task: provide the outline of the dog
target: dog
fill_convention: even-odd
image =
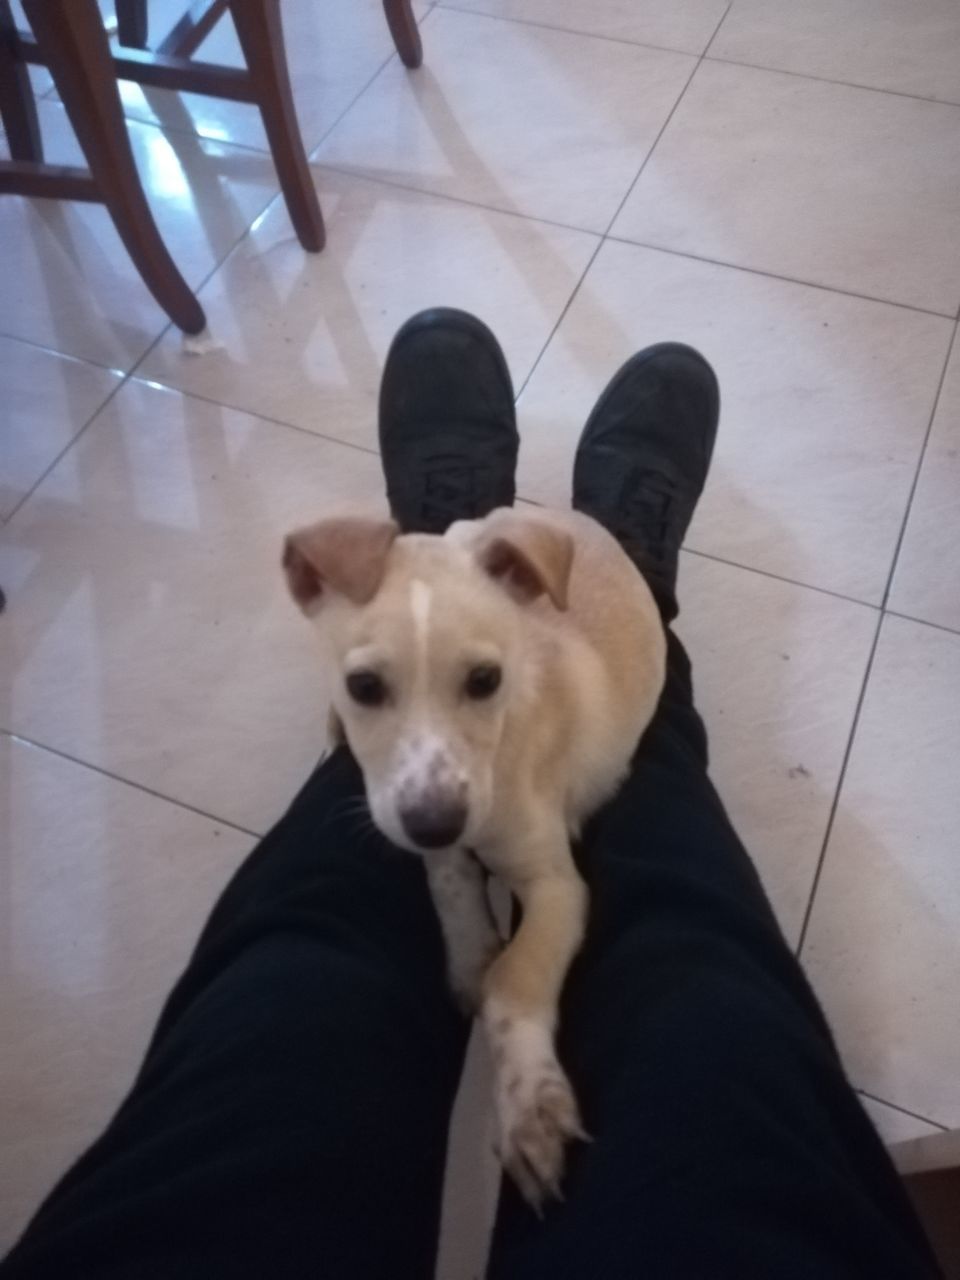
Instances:
[[[585,1137],[573,1091],[556,1055],[554,1040],[560,991],[584,933],[589,895],[570,851],[583,821],[615,793],[658,702],[665,675],[665,633],[650,589],[613,537],[585,514],[500,508],[482,520],[457,522],[443,535],[401,534],[393,521],[347,516],[322,521],[287,536],[282,560],[293,599],[315,624],[331,685],[334,732],[345,739],[361,767],[372,821],[391,842],[422,857],[446,944],[451,989],[461,1004],[481,1017],[491,1050],[500,1161],[538,1213],[547,1196],[559,1196],[567,1141]],[[501,941],[487,898],[487,872],[502,878],[522,908],[522,920],[511,941]]]

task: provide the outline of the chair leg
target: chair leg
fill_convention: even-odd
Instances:
[[[383,0],[384,11],[395,46],[402,61],[408,68],[416,68],[421,65],[423,56],[422,44],[418,26],[412,10],[412,0]]]
[[[148,23],[147,0],[115,0],[118,42],[123,46],[146,50],[148,41]]]
[[[205,329],[204,312],[167,251],[144,194],[129,141],[107,39],[96,0],[23,0],[23,7],[42,50],[94,180],[124,244],[148,288],[161,307],[183,331],[193,334]]]
[[[230,0],[230,10],[253,85],[287,207],[301,245],[308,251],[319,252],[325,243],[325,232],[321,211],[307,161],[294,107],[286,59],[278,0]]]
[[[0,0],[0,117],[7,137],[11,158],[17,161],[41,163],[44,158],[35,100],[27,66],[14,52],[15,25],[8,0]]]

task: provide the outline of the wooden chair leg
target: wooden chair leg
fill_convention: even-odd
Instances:
[[[305,154],[294,107],[285,52],[278,0],[230,0],[230,10],[253,85],[287,207],[300,243],[307,251],[320,252],[325,242],[325,231],[319,203]]]
[[[202,308],[167,251],[144,194],[131,149],[111,59],[109,45],[96,0],[23,0],[23,8],[38,40],[97,187],[128,252],[154,298],[179,328],[190,334],[202,332],[206,323]]]
[[[423,56],[422,44],[418,26],[412,10],[412,0],[383,0],[384,11],[395,46],[402,61],[408,68],[416,68],[421,65]]]
[[[43,150],[35,100],[27,66],[14,52],[15,25],[8,0],[0,0],[0,113],[12,160],[38,163],[43,161]]]
[[[115,7],[117,23],[117,35],[119,43],[123,46],[146,50],[148,42],[148,23],[147,0],[115,0]]]

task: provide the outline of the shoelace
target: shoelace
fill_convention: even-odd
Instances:
[[[463,463],[463,459],[440,457],[428,461],[424,466],[420,499],[420,509],[423,520],[430,524],[440,524],[455,519],[471,518],[477,514],[477,495],[489,491],[489,468],[484,465]]]
[[[656,560],[661,559],[668,540],[674,505],[677,498],[677,487],[674,479],[660,470],[648,468],[633,468],[623,480],[618,501],[616,528],[610,529],[629,553]]]

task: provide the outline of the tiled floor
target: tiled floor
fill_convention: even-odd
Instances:
[[[9,1241],[57,1170],[99,1127],[129,1080],[151,1021],[219,885],[297,786],[322,743],[322,699],[308,638],[285,598],[275,561],[282,532],[334,504],[380,502],[374,414],[379,369],[392,333],[413,310],[438,301],[475,309],[501,335],[520,396],[522,496],[564,504],[577,430],[606,379],[633,348],[668,337],[694,342],[717,366],[725,407],[714,471],[683,556],[681,632],[693,651],[718,783],[834,1024],[853,1079],[888,1138],[960,1125],[960,351],[960,19],[951,0],[475,0],[421,6],[426,66],[409,74],[393,55],[377,0],[285,0],[296,97],[331,235],[322,256],[305,256],[293,236],[253,109],[126,89],[133,143],[164,237],[206,307],[217,349],[190,357],[138,281],[102,209],[0,199],[0,581],[10,600],[0,624],[0,748],[4,983],[0,1019],[6,1051],[0,1071],[0,1245]],[[473,1073],[460,1108],[471,1157],[452,1171],[442,1280],[475,1275],[493,1188],[471,1158],[483,1137],[482,1073]],[[51,156],[68,160],[78,153],[48,80],[36,79]],[[237,57],[228,27],[209,40],[209,57]]]

